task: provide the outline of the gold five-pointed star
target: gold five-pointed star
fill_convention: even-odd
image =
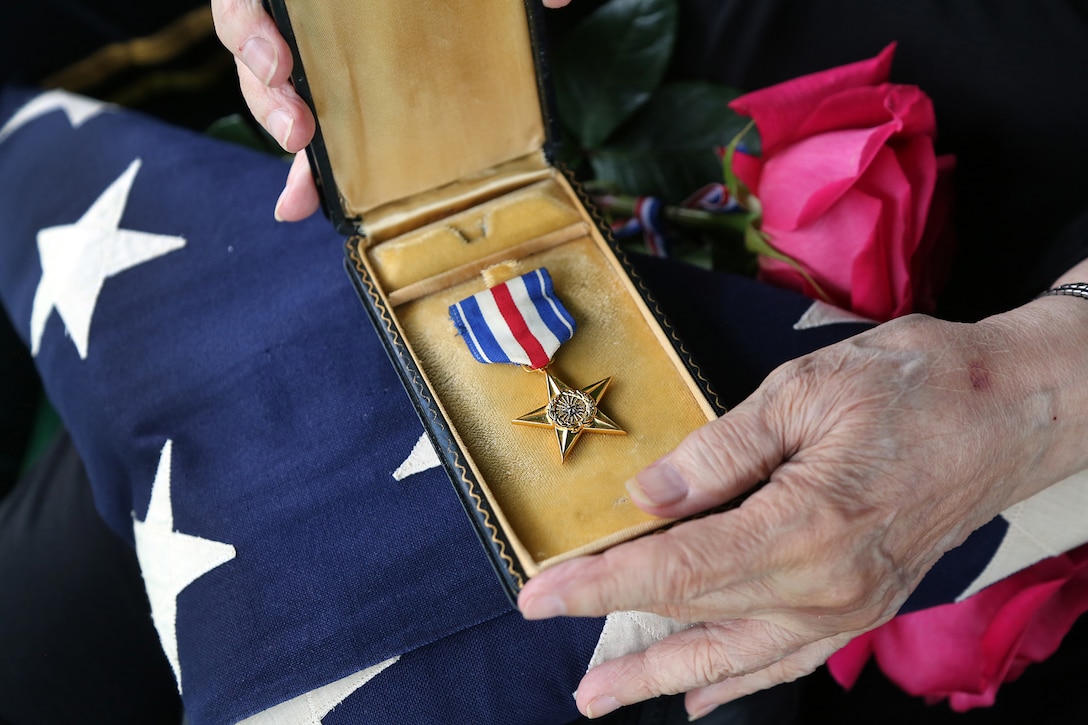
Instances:
[[[598,405],[612,379],[608,377],[582,389],[573,389],[544,369],[549,399],[546,405],[512,421],[513,424],[554,428],[562,460],[563,462],[583,432],[625,435],[624,431],[598,409]]]

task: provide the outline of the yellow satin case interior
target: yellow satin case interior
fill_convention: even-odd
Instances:
[[[442,0],[312,1],[292,6],[291,20],[344,210],[362,217],[364,234],[351,241],[384,302],[528,575],[567,558],[604,549],[668,523],[639,511],[628,499],[623,483],[715,415],[565,176],[548,165],[541,150],[544,138],[525,8],[515,0],[449,3]],[[487,287],[541,266],[550,270],[557,294],[577,322],[577,333],[557,353],[549,370],[577,389],[612,375],[599,409],[626,431],[625,436],[584,433],[563,463],[553,430],[512,425],[511,421],[545,404],[545,376],[512,365],[478,364],[457,334],[447,307]]]
[[[364,262],[387,300],[395,322],[493,506],[527,574],[577,554],[597,551],[663,525],[667,522],[643,513],[627,499],[624,483],[630,476],[676,446],[686,434],[713,418],[713,411],[693,385],[688,373],[565,179],[555,172],[547,178],[414,231],[371,245],[365,237],[357,239]],[[486,288],[485,270],[496,283],[539,267],[550,270],[557,294],[577,322],[576,335],[559,349],[549,370],[572,387],[583,387],[611,375],[613,379],[599,408],[627,432],[625,436],[583,433],[566,461],[562,463],[553,430],[512,425],[510,421],[546,403],[545,376],[510,365],[485,365],[475,361],[449,318],[448,306]],[[423,281],[424,292],[399,301],[400,291],[418,289]]]

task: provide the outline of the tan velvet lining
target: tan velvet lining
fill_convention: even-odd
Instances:
[[[544,234],[574,218],[586,221],[586,232],[573,240],[517,260],[504,276],[546,266],[553,276],[556,291],[579,325],[575,337],[560,349],[550,370],[571,386],[582,387],[610,375],[615,379],[600,404],[603,411],[628,432],[626,436],[583,435],[565,463],[561,463],[553,431],[511,425],[511,420],[542,406],[546,399],[544,376],[507,365],[483,365],[474,360],[449,320],[448,305],[485,288],[481,276],[402,305],[393,314],[423,372],[441,404],[494,505],[502,517],[530,576],[541,568],[578,553],[598,550],[666,523],[645,514],[627,500],[623,484],[634,473],[668,451],[713,415],[662,335],[566,183],[558,177],[448,219],[450,226],[459,228],[487,218],[484,228],[497,237],[433,236],[436,226],[367,249],[367,262],[377,279],[399,278],[401,266],[412,271],[428,249],[448,267],[483,248],[492,249],[521,239],[529,232]],[[556,203],[566,212],[551,209]]]
[[[500,274],[499,268],[514,264],[508,260],[512,257],[522,257],[542,252],[553,247],[564,244],[589,233],[588,225],[583,222],[578,222],[517,244],[506,247],[449,270],[392,291],[387,295],[390,305],[395,307],[470,280],[477,275],[482,274],[488,287],[494,286],[518,275],[514,274],[507,276]]]
[[[541,149],[544,133],[525,7],[519,0],[475,0],[471,2],[382,0],[355,2],[310,0],[292,8],[291,21],[339,191],[349,216],[362,216],[375,207],[442,186]]]
[[[549,180],[532,185],[418,230],[374,246],[369,252],[382,287],[389,293],[454,268],[485,257],[581,221],[581,216],[570,204],[554,181]]]
[[[439,188],[425,191],[406,199],[401,199],[367,211],[364,222],[368,244],[374,244],[416,230],[482,203],[551,176],[553,171],[541,150],[502,165],[463,178]]]

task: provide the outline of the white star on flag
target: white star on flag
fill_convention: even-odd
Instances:
[[[109,108],[108,104],[58,89],[44,92],[34,98],[19,109],[0,130],[0,143],[21,127],[40,117],[57,110],[64,110],[73,128],[77,128],[91,118]]]
[[[171,495],[171,473],[172,441],[168,440],[163,447],[153,485],[147,513],[143,521],[133,519],[136,551],[152,612],[152,619],[160,638],[161,644],[175,674],[179,692],[182,692],[182,678],[179,660],[176,630],[177,596],[194,581],[213,569],[235,558],[236,552],[232,545],[174,531]]]
[[[398,661],[400,657],[394,657],[369,668],[360,671],[334,682],[301,695],[239,722],[238,725],[321,725],[322,719],[349,696],[390,666]]]
[[[426,433],[422,433],[409,455],[392,474],[395,480],[400,481],[408,477],[441,465],[438,455]]]
[[[30,324],[32,354],[37,356],[49,313],[55,308],[62,319],[82,360],[87,358],[90,326],[97,300],[106,278],[186,246],[186,240],[179,236],[162,235],[119,228],[120,223],[134,179],[141,165],[137,158],[98,198],[76,223],[42,229],[37,236],[42,275],[33,302]]]

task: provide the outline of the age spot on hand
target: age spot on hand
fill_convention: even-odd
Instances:
[[[991,375],[984,362],[980,360],[975,360],[970,363],[968,369],[970,385],[973,390],[980,392],[988,391],[992,386]]]

